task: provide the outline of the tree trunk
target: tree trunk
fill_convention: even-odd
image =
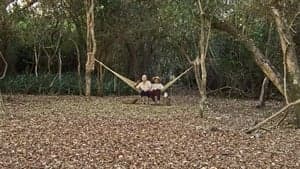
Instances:
[[[259,100],[259,102],[257,106],[256,107],[258,108],[263,107],[265,106],[266,96],[265,96],[267,92],[269,84],[269,81],[268,77],[265,76],[265,77],[262,84],[261,89]],[[269,52],[269,48],[271,40],[271,36],[273,27],[272,24],[271,24],[268,31],[268,37],[266,46],[265,51],[265,57],[268,58]]]
[[[200,96],[201,96],[200,105],[201,117],[203,117],[204,105],[205,102],[207,98],[206,92],[207,82],[206,60],[208,46],[210,37],[211,29],[211,24],[209,20],[205,18],[204,13],[201,2],[202,1],[198,0],[198,7],[200,15],[200,30],[198,48],[199,50],[198,55],[194,61],[194,68],[195,76]],[[200,73],[200,68],[201,70],[201,76]]]
[[[6,115],[5,105],[4,104],[1,91],[0,89],[0,115]]]
[[[77,62],[77,69],[78,83],[78,87],[79,95],[82,95],[81,84],[81,80],[82,82],[81,77],[81,62],[80,51],[77,43],[72,39],[70,40],[72,41],[74,45],[76,50]]]
[[[38,50],[35,44],[34,47],[34,57],[35,63],[34,68],[35,76],[38,77],[38,68],[40,53],[40,44],[38,44]]]
[[[8,64],[6,60],[1,51],[0,52],[0,57],[4,63],[5,66],[3,72],[2,70],[2,75],[0,76],[0,80],[5,78],[8,66]]]
[[[58,55],[58,59],[59,63],[58,68],[58,75],[59,81],[61,84],[62,76],[62,63],[61,50],[59,50]]]
[[[204,109],[204,103],[206,98],[206,94],[204,89],[203,91],[203,86],[200,73],[200,59],[201,58],[197,57],[194,62],[193,64],[194,72],[195,77],[199,93],[200,97],[201,97],[200,100],[199,104],[200,108],[199,113],[201,118],[205,115],[203,113]]]
[[[103,66],[100,64],[97,70],[98,71],[97,74],[97,94],[102,97],[104,95],[103,91],[104,87],[103,83],[104,81],[103,82],[104,77],[104,73]]]
[[[137,51],[136,47],[132,47],[129,43],[124,44],[126,45],[127,50],[129,54],[128,65],[128,72],[129,78],[136,79],[138,77],[137,70]]]
[[[255,107],[260,108],[265,106],[265,104],[266,96],[265,96],[267,92],[269,81],[270,80],[266,77],[265,77],[262,84],[261,89],[260,95],[259,98],[259,102],[257,106]]]
[[[203,96],[201,95],[205,92],[202,91],[201,81],[200,68],[201,70],[200,66],[200,62],[199,60],[201,59],[197,58],[196,58],[193,64],[194,72],[195,77],[197,86],[198,87],[198,91],[201,98]]]
[[[86,9],[87,25],[87,43],[87,56],[86,65],[85,70],[86,68],[85,77],[85,94],[86,96],[90,96],[91,94],[91,77],[92,73],[94,70],[95,60],[96,48],[96,44],[94,28],[95,23],[94,22],[94,0],[85,0]]]

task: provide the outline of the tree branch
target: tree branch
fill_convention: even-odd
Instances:
[[[253,127],[247,130],[246,133],[249,134],[258,129],[262,127],[260,126],[262,126],[269,121],[273,119],[285,111],[291,107],[296,106],[294,105],[300,104],[300,99],[297,100],[288,104],[282,108],[277,112],[272,115],[264,120]]]

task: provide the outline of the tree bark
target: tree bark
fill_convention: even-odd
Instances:
[[[85,0],[86,9],[87,27],[87,41],[86,39],[87,47],[87,56],[86,65],[85,70],[86,68],[85,77],[85,94],[86,96],[90,96],[91,94],[91,77],[92,73],[94,70],[95,64],[96,44],[95,34],[94,29],[95,22],[94,21],[94,0]]]
[[[199,112],[201,119],[204,115],[203,113],[204,109],[204,104],[206,97],[206,95],[204,96],[205,93],[203,92],[201,79],[200,70],[201,69],[200,66],[200,58],[198,57],[194,60],[193,65],[194,73],[196,81],[196,82],[198,89],[200,97],[201,97],[200,100],[199,104],[200,108]]]
[[[200,69],[201,71],[200,64],[200,58],[196,58],[193,63],[194,73],[196,81],[196,82],[198,89],[198,90],[200,97],[202,97],[203,91],[202,92],[201,80]]]

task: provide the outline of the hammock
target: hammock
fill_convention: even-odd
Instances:
[[[134,90],[138,92],[140,92],[140,90],[136,88],[136,82],[133,81],[118,73],[114,71],[110,68],[98,60],[96,58],[95,61],[99,63],[101,65],[106,69],[123,81],[125,83]],[[161,91],[163,92],[165,91],[179,79],[188,72],[192,69],[192,66],[191,66],[175,78],[166,84]]]

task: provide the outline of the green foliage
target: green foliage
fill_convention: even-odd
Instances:
[[[0,86],[2,93],[10,93],[33,94],[40,94],[49,95],[58,94],[65,95],[63,94],[74,95],[79,95],[79,89],[77,75],[74,73],[64,73],[62,76],[61,82],[56,74],[43,74],[37,77],[32,74],[23,74],[15,76],[7,76],[5,79],[1,80]],[[132,94],[135,92],[125,84],[123,82],[117,81],[117,91],[114,91],[114,86],[112,76],[108,76],[105,80],[104,87],[104,95],[112,95],[116,94],[120,95],[127,94]],[[92,95],[97,95],[96,76],[93,76],[92,81]],[[80,83],[82,84],[81,89],[84,89],[83,81]],[[84,77],[80,78],[84,80]]]

